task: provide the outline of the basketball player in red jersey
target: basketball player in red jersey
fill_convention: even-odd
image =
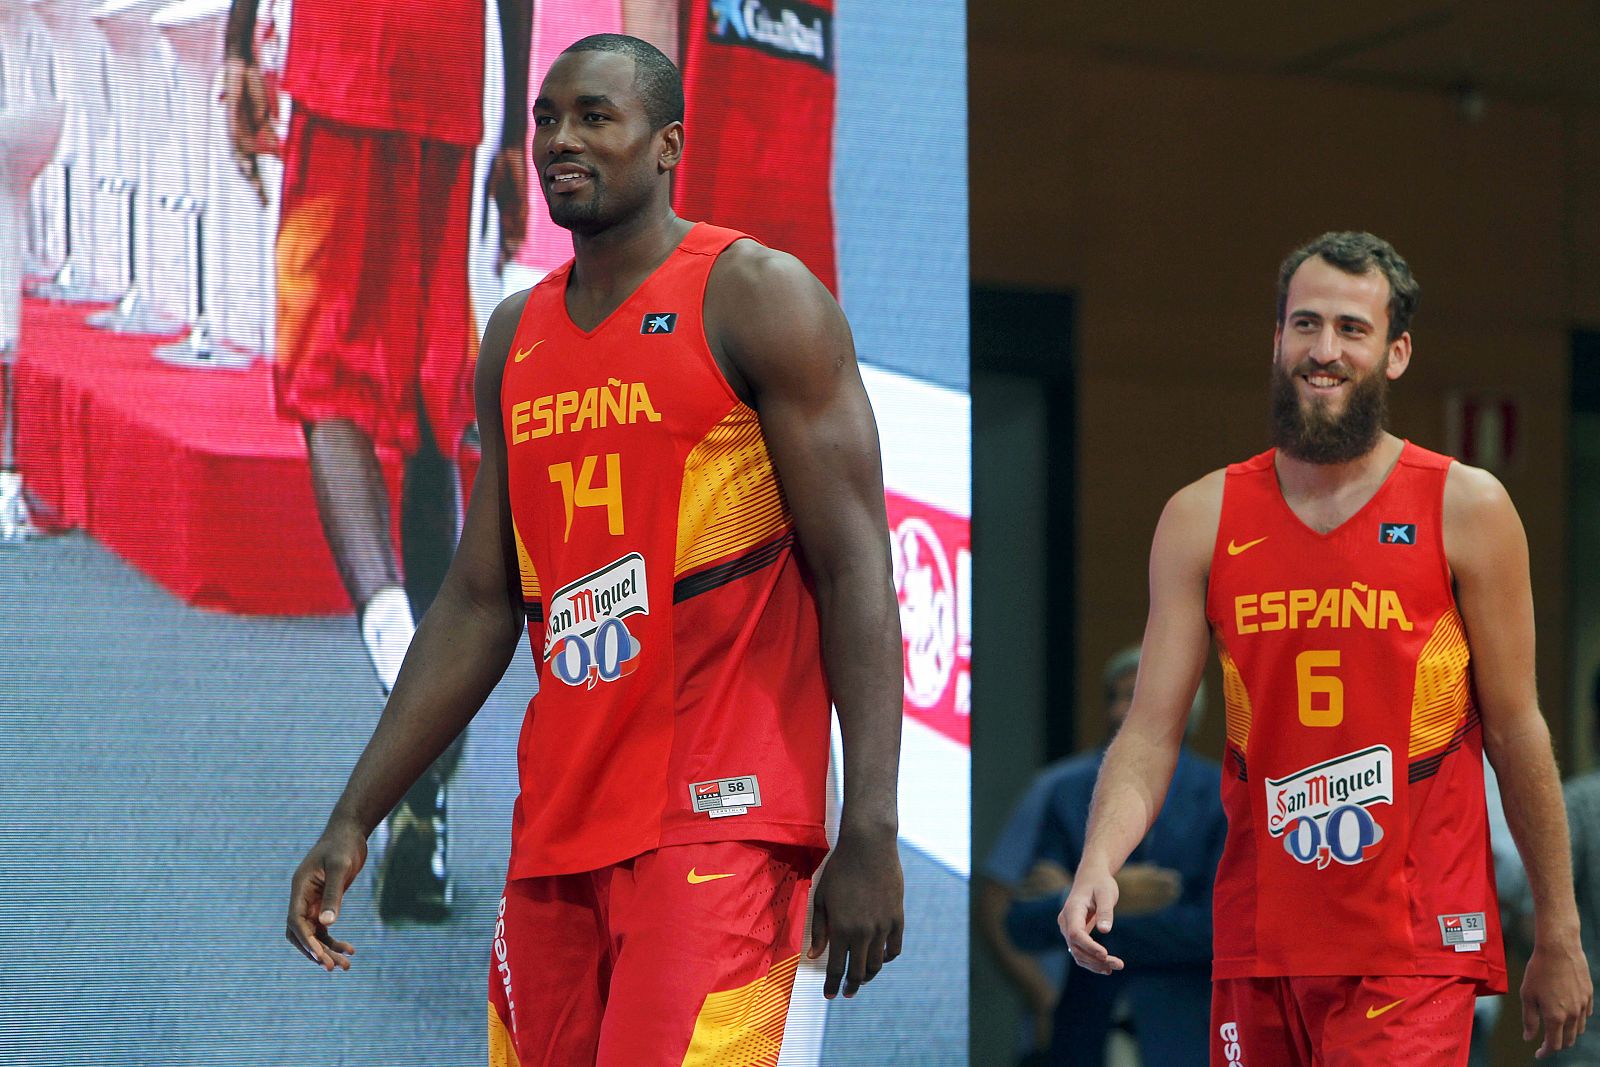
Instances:
[[[379,683],[389,693],[420,613],[432,599],[454,539],[458,511],[451,466],[472,417],[471,382],[476,337],[467,274],[474,149],[483,136],[484,0],[386,0],[373,4],[295,0],[283,86],[293,99],[277,245],[275,394],[279,412],[303,425],[321,522]],[[446,784],[459,761],[460,745],[453,747],[405,799],[391,819],[377,903],[383,918],[440,921],[448,916],[452,890],[446,863]],[[504,119],[490,180],[501,214],[502,258],[513,250],[525,227],[528,0],[498,0],[506,70]],[[236,161],[263,201],[257,153],[277,150],[273,105],[255,60],[256,0],[234,0],[228,23],[225,100]],[[411,457],[403,490],[404,566],[391,536],[389,494],[376,454],[381,446]]]
[[[1533,616],[1525,535],[1506,490],[1490,475],[1400,440],[1384,429],[1386,389],[1408,367],[1417,284],[1393,247],[1367,233],[1333,233],[1292,253],[1281,268],[1272,396],[1276,449],[1209,475],[1173,496],[1158,525],[1150,557],[1151,607],[1133,705],[1101,771],[1082,864],[1059,920],[1077,963],[1101,974],[1123,967],[1092,935],[1111,930],[1118,895],[1114,874],[1150,825],[1167,787],[1209,639],[1215,639],[1223,670],[1227,720],[1223,795],[1230,831],[1216,881],[1212,1064],[1465,1065],[1475,994],[1504,991],[1506,980],[1485,817],[1482,753],[1491,759],[1536,902],[1537,942],[1521,989],[1526,1040],[1543,1028],[1540,1058],[1573,1044],[1592,1008],[1592,988],[1579,937],[1558,774],[1535,693]]]
[[[495,310],[480,355],[476,398],[486,448],[457,554],[438,598],[421,623],[387,708],[322,836],[295,873],[287,937],[324,968],[348,967],[353,947],[328,931],[381,814],[474,715],[512,657],[525,624],[541,678],[519,742],[520,782],[507,887],[499,906],[490,971],[490,1062],[500,1065],[776,1063],[798,956],[829,951],[824,995],[852,995],[899,953],[903,918],[895,804],[901,696],[900,650],[876,432],[842,311],[798,261],[727,230],[676,218],[669,186],[685,142],[678,72],[658,50],[634,38],[602,34],[575,43],[548,70],[535,105],[535,161],[553,219],[573,232],[575,259]],[[819,879],[809,949],[801,944],[807,886],[821,855],[830,698],[839,711],[846,760],[840,838]]]

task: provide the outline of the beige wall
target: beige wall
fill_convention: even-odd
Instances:
[[[1096,690],[1100,662],[1142,630],[1149,537],[1166,496],[1208,470],[1266,447],[1265,401],[1277,263],[1292,246],[1329,228],[1363,228],[1390,238],[1410,262],[1423,288],[1412,367],[1392,396],[1394,430],[1431,448],[1446,447],[1446,395],[1451,389],[1514,399],[1522,428],[1519,462],[1503,476],[1528,527],[1540,639],[1538,678],[1558,739],[1566,725],[1566,455],[1568,331],[1576,321],[1600,322],[1600,120],[1491,102],[1480,123],[1465,123],[1447,98],[1280,77],[1225,75],[1110,62],[973,41],[971,49],[972,270],[975,283],[1070,288],[1079,293],[1078,656],[1080,736],[1091,741],[1101,728]],[[1220,714],[1212,714],[1205,747],[1218,750]]]

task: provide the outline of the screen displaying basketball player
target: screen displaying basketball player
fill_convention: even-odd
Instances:
[[[894,582],[904,643],[899,853],[906,880],[905,953],[853,999],[823,999],[823,960],[799,968],[781,1065],[966,1063],[971,592],[964,6],[903,0],[186,0],[0,0],[0,153],[48,161],[5,187],[6,323],[24,525],[0,547],[0,870],[0,1044],[5,1062],[445,1065],[486,1062],[484,969],[492,954],[518,785],[517,737],[537,683],[534,659],[522,649],[469,728],[382,822],[338,923],[360,950],[350,973],[320,981],[281,939],[289,878],[371,734],[415,627],[438,592],[482,451],[470,395],[479,336],[496,303],[562,265],[572,248],[534,183],[527,105],[556,54],[588,33],[627,33],[654,43],[682,70],[685,148],[672,185],[677,215],[739,230],[800,258],[845,309],[880,433]],[[838,729],[828,815],[837,819]]]

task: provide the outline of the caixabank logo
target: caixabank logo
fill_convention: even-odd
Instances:
[[[826,71],[832,72],[832,17],[828,11],[799,0],[708,0],[710,17],[707,24],[708,38],[714,42],[749,47],[777,57],[807,62]]]
[[[1376,804],[1393,804],[1393,758],[1388,746],[1378,745],[1320,762],[1280,779],[1265,779],[1269,834],[1283,839],[1285,851],[1298,862],[1323,869],[1335,861],[1349,866],[1364,861],[1370,849],[1383,839],[1383,830],[1368,808]]]

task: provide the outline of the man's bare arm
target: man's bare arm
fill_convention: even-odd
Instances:
[[[525,241],[528,221],[527,128],[530,105],[529,74],[532,7],[531,0],[496,0],[501,42],[504,95],[500,139],[486,178],[485,228],[487,224],[487,203],[492,200],[499,213],[499,243],[496,260],[497,275]]]
[[[1498,481],[1485,472],[1456,463],[1447,478],[1444,511],[1445,546],[1470,647],[1474,687],[1484,730],[1485,749],[1498,777],[1508,823],[1524,864],[1534,901],[1535,945],[1522,986],[1524,1039],[1533,1040],[1543,1022],[1544,1040],[1536,1055],[1540,1058],[1571,1045],[1583,1030],[1592,1007],[1592,985],[1579,938],[1579,920],[1574,897],[1565,808],[1547,726],[1536,696],[1534,620],[1526,537],[1513,504]]]
[[[1220,517],[1223,473],[1218,471],[1176,493],[1163,512],[1153,540],[1149,569],[1150,607],[1136,687],[1128,715],[1106,755],[1096,785],[1083,855],[1058,921],[1073,957],[1080,965],[1103,974],[1122,969],[1123,961],[1110,955],[1092,934],[1110,931],[1118,895],[1116,874],[1158,815],[1175,768],[1190,707],[1203,670],[1210,639],[1205,609],[1208,570]]]
[[[814,957],[831,941],[824,994],[832,997],[843,978],[847,997],[899,953],[903,923],[902,880],[897,851],[897,783],[903,685],[898,607],[893,588],[879,444],[871,407],[860,376],[848,325],[832,296],[793,256],[741,241],[722,255],[713,271],[707,297],[708,334],[714,331],[734,387],[753,404],[794,519],[803,559],[815,580],[821,619],[824,668],[840,720],[844,749],[844,783],[839,840],[818,883],[811,952]]]
[[[482,460],[471,495],[461,540],[438,596],[421,621],[381,717],[321,835],[294,875],[286,933],[290,942],[325,969],[348,968],[352,946],[330,937],[327,928],[337,917],[343,894],[365,862],[367,837],[409,787],[471,720],[503,675],[522,632],[524,617],[505,479],[504,439],[499,404],[499,381],[526,294],[504,300],[489,321],[478,364],[477,410],[482,439]]]

